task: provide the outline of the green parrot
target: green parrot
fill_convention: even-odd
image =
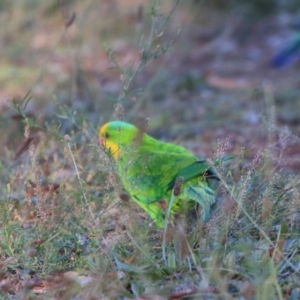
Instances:
[[[173,193],[173,199],[171,207],[169,209],[169,220],[173,222],[174,214],[182,212],[194,204],[198,203],[202,209],[202,220],[205,221],[209,218],[210,208],[215,202],[215,195],[209,184],[208,178],[213,178],[218,179],[213,168],[204,160],[200,160],[193,154],[184,148],[175,144],[167,143],[157,140],[148,135],[142,130],[131,124],[121,121],[113,121],[103,125],[99,130],[100,144],[111,154],[115,161],[117,166],[117,170],[124,187],[134,201],[143,208],[160,228],[164,227],[166,213]],[[227,156],[214,162],[214,165],[231,158],[234,156]]]

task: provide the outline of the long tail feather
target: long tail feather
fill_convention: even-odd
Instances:
[[[205,222],[209,219],[210,215],[210,211],[211,207],[215,202],[216,201],[214,191],[206,185],[201,183],[198,184],[200,185],[196,187],[192,186],[187,186],[184,191],[186,197],[190,198],[189,199],[194,201],[200,205],[202,209],[202,218],[203,222]]]

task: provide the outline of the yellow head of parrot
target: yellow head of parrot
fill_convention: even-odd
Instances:
[[[108,138],[110,137],[108,131],[107,133],[107,128],[109,124],[110,123],[106,123],[100,128],[99,133],[99,141],[101,146],[107,150],[113,155],[114,159],[117,159],[119,155],[119,151],[120,149],[118,145],[118,144]]]

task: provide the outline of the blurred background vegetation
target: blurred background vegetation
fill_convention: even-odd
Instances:
[[[46,121],[51,122],[66,108],[80,127],[85,118],[95,127],[118,116],[114,114],[119,109],[127,121],[151,118],[150,128],[158,137],[168,135],[173,139],[189,138],[193,140],[203,133],[207,135],[213,134],[212,138],[208,138],[208,144],[221,137],[232,135],[234,139],[250,139],[262,112],[265,85],[273,95],[277,121],[296,130],[298,123],[298,93],[299,79],[297,70],[299,61],[284,68],[272,68],[269,63],[272,57],[293,38],[293,25],[297,20],[298,1],[184,1],[177,6],[169,22],[163,29],[159,37],[150,37],[153,17],[150,12],[155,2],[149,1],[63,1],[36,2],[1,1],[1,25],[0,38],[1,42],[0,95],[2,112],[9,112],[12,98],[20,102],[29,91],[31,99],[27,109],[40,124]],[[149,65],[138,72],[124,93],[124,86],[140,62],[150,38],[154,40],[147,57]],[[170,11],[174,1],[163,1],[159,6],[155,31],[166,22],[161,14]],[[67,133],[74,125],[66,119],[59,119],[61,133]],[[19,141],[19,135],[14,143],[10,136],[9,145],[14,148]],[[3,113],[1,119],[6,122],[7,114]],[[10,129],[17,126],[11,123]]]

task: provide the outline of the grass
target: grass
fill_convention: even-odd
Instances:
[[[2,143],[0,173],[1,182],[0,221],[0,282],[1,298],[10,299],[242,299],[297,299],[299,295],[299,176],[296,171],[300,161],[293,155],[300,142],[296,126],[284,127],[277,119],[284,112],[288,116],[295,106],[284,104],[286,99],[297,102],[297,83],[290,89],[281,90],[284,83],[277,81],[278,87],[265,83],[256,94],[252,90],[224,90],[209,86],[209,76],[195,70],[196,65],[206,66],[205,58],[195,56],[191,62],[182,49],[190,45],[188,56],[192,56],[199,45],[192,38],[197,29],[182,42],[178,24],[189,12],[183,3],[147,6],[128,11],[119,23],[108,18],[96,27],[94,16],[102,12],[92,0],[84,5],[77,2],[61,8],[38,4],[45,27],[62,14],[61,25],[53,25],[54,44],[44,45],[41,35],[35,62],[28,54],[29,48],[24,47],[23,65],[14,65],[8,70],[21,68],[20,79],[10,83],[5,93],[16,90],[15,100],[0,117],[3,130],[0,137]],[[113,162],[99,146],[96,127],[110,119],[124,119],[139,123],[151,118],[148,128],[156,137],[181,143],[196,153],[218,158],[226,153],[235,153],[237,157],[232,164],[216,167],[221,179],[217,190],[218,200],[209,223],[203,224],[198,220],[186,231],[180,224],[172,230],[158,230],[145,213],[139,209],[123,190]],[[15,50],[11,53],[9,47],[0,49],[12,63],[15,56],[21,56],[24,40],[38,34],[24,26],[21,39],[14,44]],[[18,25],[41,20],[28,20],[22,13],[28,9],[17,5],[12,8]],[[93,47],[93,39],[97,33],[106,40],[102,48]],[[258,115],[258,121],[246,122],[253,111]],[[13,26],[7,38],[17,35],[18,28]],[[28,75],[27,62],[32,63],[33,73]],[[256,75],[263,78],[269,75],[258,70]],[[132,41],[129,33],[137,32]],[[136,20],[131,25],[132,12]],[[106,25],[114,33],[108,34]],[[103,65],[92,67],[100,61]],[[6,37],[1,31],[1,40]],[[112,9],[109,5],[101,9]]]

